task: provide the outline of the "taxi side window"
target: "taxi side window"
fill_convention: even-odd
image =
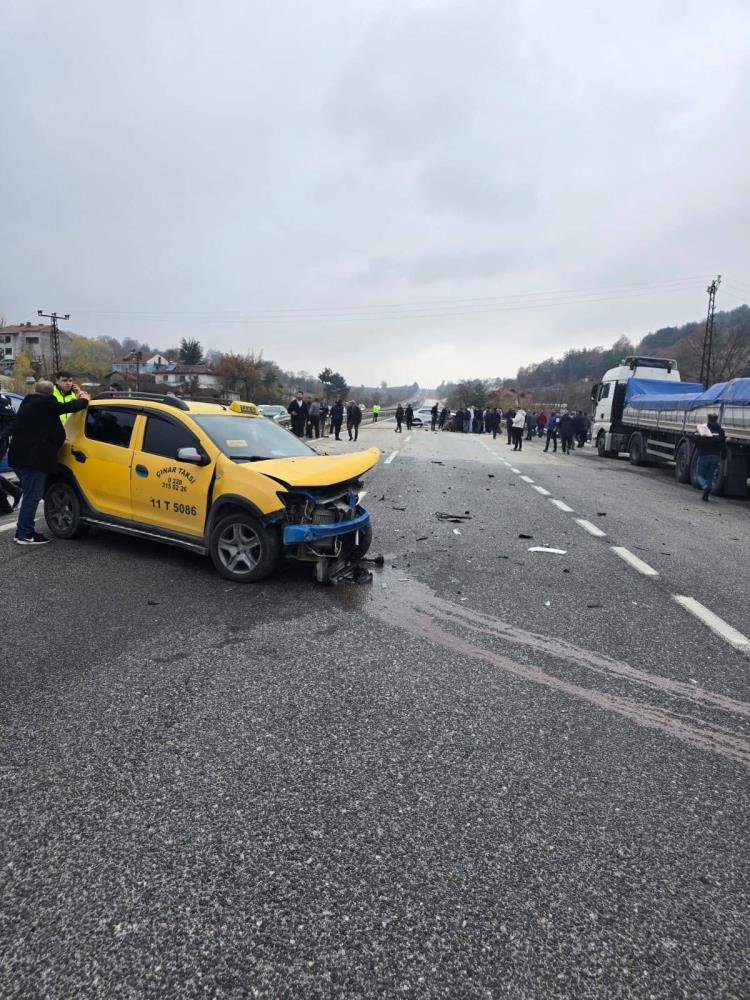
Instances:
[[[179,449],[188,447],[199,448],[199,440],[184,425],[156,415],[148,415],[142,450],[147,453],[175,459]]]
[[[120,409],[100,407],[90,407],[87,411],[85,425],[85,436],[90,439],[123,447],[129,446],[137,413],[134,409]]]

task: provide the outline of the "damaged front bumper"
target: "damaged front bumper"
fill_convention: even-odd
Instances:
[[[370,515],[365,509],[357,505],[354,511],[354,516],[349,519],[320,524],[309,523],[295,524],[288,524],[283,527],[282,541],[284,545],[311,544],[347,535],[362,530],[370,522]]]

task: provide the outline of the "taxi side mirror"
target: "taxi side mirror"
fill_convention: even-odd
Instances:
[[[176,458],[180,461],[187,463],[201,465],[207,464],[208,458],[195,447],[183,447],[178,450]]]

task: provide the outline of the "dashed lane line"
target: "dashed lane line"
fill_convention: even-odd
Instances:
[[[388,457],[384,462],[385,465],[391,464],[392,462],[398,454],[398,450],[394,450]]]
[[[535,481],[528,476],[526,475],[521,475],[521,479],[527,483],[532,485]]]
[[[517,468],[510,466],[511,471],[516,474],[520,475],[521,474],[521,470]]]
[[[576,523],[589,533],[595,537],[606,537],[606,533],[588,520],[581,518],[575,518]]]
[[[550,502],[563,512],[569,513],[573,513],[574,509],[569,506],[562,501],[554,498],[550,498]]]
[[[622,559],[643,575],[651,577],[656,577],[660,574],[655,569],[636,556],[626,548],[621,546],[610,546],[611,550]]]
[[[533,489],[543,496],[550,496],[550,491],[538,485],[533,485]]]
[[[411,434],[409,434],[404,440],[404,445],[408,443],[411,440],[413,435]]]
[[[0,525],[0,532],[9,530],[16,527],[17,523],[16,520],[5,524]]]
[[[750,639],[730,625],[695,599],[687,596],[672,594],[674,600],[724,640],[735,648],[745,653],[750,653]]]

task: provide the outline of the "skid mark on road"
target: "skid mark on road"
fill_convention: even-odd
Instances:
[[[397,626],[420,639],[435,643],[461,656],[479,660],[521,679],[558,691],[606,711],[611,711],[643,727],[656,730],[697,748],[715,753],[750,767],[750,739],[740,728],[750,717],[750,705],[704,689],[640,670],[626,663],[561,640],[526,631],[479,612],[444,601],[423,584],[411,580],[406,588],[397,584],[388,569],[377,576],[365,610],[390,626]],[[622,696],[570,681],[535,666],[517,662],[466,637],[471,633],[512,643],[571,663],[605,679],[617,679],[633,686],[635,697]],[[649,692],[677,701],[674,710],[640,699]],[[704,718],[707,708],[722,713],[721,722],[711,722]],[[461,636],[449,631],[450,627],[461,629]],[[397,592],[398,600],[388,599]]]

